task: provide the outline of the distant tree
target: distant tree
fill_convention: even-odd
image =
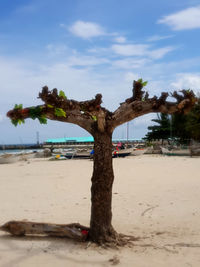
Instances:
[[[187,114],[186,119],[185,126],[185,130],[192,140],[193,139],[197,141],[200,141],[200,98],[198,98],[198,101],[194,106],[191,111]]]
[[[176,138],[181,144],[186,143],[190,143],[188,142],[192,139],[199,141],[200,141],[200,99],[198,99],[197,103],[196,103],[188,114],[185,114],[177,112],[173,114],[170,116],[167,114],[157,114],[158,118],[156,119],[152,119],[152,122],[156,122],[157,124],[158,125],[149,126],[148,128],[149,132],[146,135],[144,139],[149,141],[156,140],[165,140],[171,138]]]
[[[120,125],[150,112],[170,114],[177,112],[188,112],[192,107],[196,101],[195,94],[191,91],[182,90],[179,95],[176,91],[171,95],[177,100],[174,102],[167,101],[168,93],[162,93],[160,97],[155,97],[149,98],[149,94],[141,90],[147,84],[140,79],[133,82],[133,93],[131,97],[126,99],[113,113],[101,106],[102,100],[102,95],[98,93],[94,99],[80,102],[73,100],[67,99],[63,91],[58,92],[56,88],[50,91],[46,85],[42,90],[38,97],[44,101],[44,105],[41,105],[33,107],[23,108],[22,105],[16,105],[14,109],[8,112],[7,115],[16,126],[19,123],[23,123],[25,119],[30,118],[34,119],[38,118],[41,123],[46,123],[46,119],[77,124],[91,134],[94,138],[94,161],[91,191],[91,214],[88,238],[93,241],[99,243],[113,242],[118,243],[122,238],[114,229],[112,225],[112,187],[114,179],[114,175],[112,161],[112,135],[115,128]],[[11,222],[6,224],[3,229],[14,234],[22,234],[27,233],[26,229],[30,229],[30,222],[24,222],[18,223],[17,232],[15,223]],[[36,224],[35,222],[31,229],[33,235]],[[45,226],[44,231],[50,233],[49,227]],[[62,233],[56,225],[57,235]]]
[[[148,128],[149,132],[146,135],[144,139],[149,141],[156,140],[164,140],[170,138],[171,131],[170,124],[170,118],[168,114],[160,113],[161,114],[157,114],[157,119],[152,119],[152,123],[153,122],[157,123],[157,125],[149,126]]]
[[[176,114],[172,114],[171,120],[172,136],[170,137],[175,138],[179,141],[180,144],[185,144],[189,142],[191,138],[191,137],[190,133],[186,130],[187,114],[174,113]]]

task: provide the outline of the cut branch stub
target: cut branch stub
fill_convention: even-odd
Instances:
[[[133,90],[132,88],[133,96],[130,98],[126,99],[126,103],[130,103],[136,100],[142,100],[143,96],[145,92],[143,90],[142,92],[143,85],[141,81],[133,81]]]
[[[138,81],[134,81],[133,84],[133,100],[142,100],[142,98],[145,92],[143,90],[142,92],[143,85],[142,83]]]
[[[178,94],[175,90],[172,94],[172,98],[173,96],[177,101],[178,105],[178,112],[182,112],[186,114],[187,113],[191,110],[192,106],[197,102],[197,99],[193,91],[191,90],[186,90],[184,89],[179,92],[182,94]]]

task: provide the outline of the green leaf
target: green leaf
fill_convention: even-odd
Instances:
[[[18,123],[20,126],[23,122],[23,125],[25,123],[24,119],[18,119]]]
[[[18,120],[12,119],[11,122],[15,127],[18,125]]]
[[[187,89],[186,92],[189,94],[191,91],[191,89]]]
[[[24,119],[12,119],[11,121],[14,126],[17,126],[19,124],[20,126],[23,122],[23,125],[25,123]]]
[[[61,108],[55,108],[54,114],[58,117],[66,117],[66,112]]]
[[[94,116],[91,116],[94,121],[97,121],[97,116],[93,115]]]
[[[143,81],[143,79],[141,78],[136,81],[140,83],[141,83],[144,88],[147,84],[149,82],[147,81]]]
[[[23,105],[22,104],[16,105],[18,104],[15,104],[14,109],[21,109],[19,110],[23,109]]]
[[[42,117],[38,117],[38,119],[41,125],[42,124],[47,124],[47,120],[43,115]]]
[[[49,104],[47,104],[47,107],[52,108],[53,108],[53,106]]]
[[[147,85],[148,81],[146,81],[142,83],[143,87],[145,87]]]
[[[39,117],[41,117],[41,114],[42,108],[38,106],[39,107],[31,107],[29,110],[30,119],[31,117],[33,120]]]
[[[143,79],[141,78],[136,81],[139,82],[142,84],[143,83]]]
[[[64,91],[60,90],[59,93],[59,97],[64,97],[62,98],[67,99],[66,95],[65,95]]]

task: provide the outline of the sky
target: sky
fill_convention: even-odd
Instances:
[[[200,0],[150,0],[72,0],[0,0],[0,144],[29,143],[36,143],[36,132],[39,132],[40,143],[50,138],[89,136],[87,132],[76,125],[52,121],[48,121],[48,125],[40,125],[39,122],[28,119],[24,125],[15,127],[6,116],[7,111],[13,108],[15,104],[23,104],[23,107],[42,104],[41,100],[37,98],[42,86],[46,85],[51,89],[56,88],[65,91],[66,97],[77,100],[84,100],[91,99],[98,93],[103,94],[103,106],[112,111],[116,109],[121,102],[132,95],[132,81],[140,78],[149,81],[145,89],[151,96],[155,95],[159,96],[162,91],[171,91],[191,88],[198,94],[200,86]],[[156,117],[156,114],[149,114],[129,122],[129,137],[139,139],[145,136],[148,126],[152,124],[151,119]],[[114,137],[119,138],[126,138],[126,125],[122,125],[115,130]]]

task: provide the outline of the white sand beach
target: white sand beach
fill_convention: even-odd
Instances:
[[[115,180],[113,190],[113,226],[119,232],[139,237],[140,241],[135,241],[134,246],[128,246],[117,249],[105,249],[89,243],[79,243],[69,239],[44,237],[15,237],[0,231],[0,267],[28,267],[32,266],[43,267],[83,266],[90,267],[100,266],[151,267],[196,267],[200,266],[200,158],[156,156],[143,155],[136,157],[118,158],[114,159]],[[40,222],[65,223],[79,222],[84,225],[89,225],[90,213],[90,191],[92,168],[93,161],[87,160],[76,160],[54,161],[32,159],[28,161],[0,165],[0,225],[11,220],[26,220]]]

